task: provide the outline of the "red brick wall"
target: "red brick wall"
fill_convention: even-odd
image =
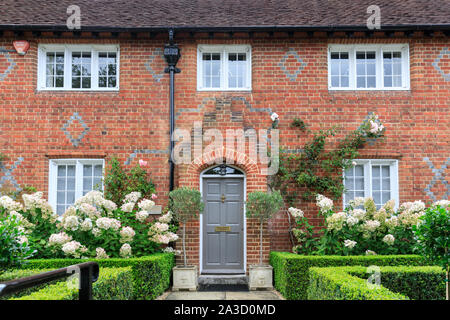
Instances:
[[[360,38],[345,39],[309,38],[277,39],[259,38],[235,40],[193,40],[178,41],[182,49],[182,57],[178,65],[182,72],[176,75],[176,91],[177,127],[191,129],[194,121],[201,121],[208,128],[270,128],[271,121],[267,112],[253,112],[250,108],[270,108],[280,116],[280,137],[282,146],[289,149],[299,149],[311,137],[289,125],[295,117],[303,119],[313,131],[336,125],[341,127],[339,134],[329,141],[331,146],[348,132],[357,128],[369,112],[376,112],[387,129],[385,141],[365,148],[362,152],[362,158],[399,158],[399,193],[401,202],[418,199],[431,200],[424,190],[436,175],[423,158],[428,157],[437,170],[449,159],[450,82],[432,65],[445,48],[450,48],[449,40],[438,33],[433,39],[424,37],[368,39]],[[130,164],[134,165],[140,159],[149,160],[149,170],[156,185],[162,204],[166,204],[169,176],[166,150],[169,146],[168,75],[162,73],[165,66],[159,50],[165,42],[145,39],[133,40],[120,38],[107,40],[33,38],[26,33],[25,38],[32,43],[27,56],[9,55],[16,65],[0,83],[0,151],[9,157],[5,165],[7,169],[20,157],[24,157],[12,174],[19,184],[35,186],[39,190],[47,191],[48,185],[48,162],[50,158],[73,157],[118,157],[122,163],[137,149],[158,150],[163,153],[138,154]],[[120,92],[36,92],[37,43],[120,43]],[[411,91],[328,91],[327,72],[327,43],[408,43],[410,47],[410,75]],[[196,87],[197,43],[235,43],[252,44],[252,92],[197,92]],[[281,213],[268,224],[270,236],[265,243],[266,261],[268,250],[290,250],[286,215]],[[72,145],[61,129],[68,119],[76,111],[90,129],[78,147]],[[305,65],[295,81],[289,79],[278,65],[288,50],[295,50]],[[178,184],[198,186],[199,166],[177,167]],[[257,261],[257,228],[250,222],[247,228],[248,264]],[[188,232],[190,262],[198,261],[198,223],[192,223]],[[247,191],[265,189],[265,178],[244,168],[247,175]],[[431,190],[437,199],[443,198],[449,187],[437,179]],[[450,55],[444,55],[438,64],[444,74],[450,75]],[[313,205],[299,202],[299,206],[313,219],[317,213]],[[12,49],[12,37],[6,36],[0,40],[0,47]],[[287,58],[288,70],[295,70],[300,64],[291,56]],[[7,69],[6,55],[0,52],[0,74]],[[216,112],[217,122],[206,121],[204,115]],[[241,118],[233,122],[230,117],[233,112],[242,113]],[[443,168],[443,179],[449,184],[448,169]],[[217,110],[217,101],[223,103],[223,110]],[[145,63],[150,63],[153,75],[146,68]],[[154,60],[149,62],[150,54],[157,54]]]

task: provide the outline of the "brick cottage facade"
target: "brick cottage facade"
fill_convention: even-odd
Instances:
[[[158,4],[149,8],[141,1],[135,1],[136,22],[116,15],[95,11],[96,2],[81,1],[82,30],[68,30],[65,25],[67,1],[61,1],[49,16],[37,1],[32,1],[36,17],[20,15],[20,1],[6,1],[0,7],[10,13],[0,17],[0,152],[8,158],[0,165],[0,186],[10,185],[14,188],[30,185],[46,193],[51,204],[61,213],[78,195],[92,187],[101,177],[101,172],[110,157],[117,157],[125,166],[134,166],[141,159],[148,161],[148,171],[155,185],[160,204],[166,205],[168,200],[170,139],[169,82],[163,50],[168,40],[168,28],[175,27],[175,41],[181,50],[181,57],[177,65],[181,72],[175,75],[175,127],[193,133],[195,123],[204,130],[217,129],[226,137],[226,130],[266,130],[272,126],[270,115],[274,112],[279,115],[280,146],[296,154],[312,136],[290,125],[295,118],[301,118],[313,132],[338,125],[338,134],[328,140],[331,146],[360,125],[371,112],[377,114],[386,128],[385,140],[370,143],[361,150],[361,156],[353,174],[355,186],[350,189],[352,196],[376,194],[366,167],[380,166],[382,180],[390,183],[379,192],[379,203],[391,198],[401,202],[416,200],[432,201],[449,198],[450,134],[450,15],[448,3],[444,0],[433,12],[425,10],[425,1],[418,1],[415,16],[406,21],[399,1],[382,1],[382,29],[370,31],[365,24],[367,17],[365,0],[347,11],[340,8],[332,18],[314,6],[306,15],[301,9],[306,5],[290,1],[283,5],[291,11],[282,22],[287,26],[275,28],[257,18],[255,3],[235,8],[236,12],[222,15],[211,12],[204,23],[205,12],[188,9],[175,20],[166,21],[157,14]],[[205,172],[219,163],[231,161],[242,181],[236,192],[241,194],[241,204],[245,199],[245,193],[268,188],[263,166],[236,146],[209,150],[205,139],[203,155],[175,167],[175,186],[190,186],[205,191]],[[241,235],[233,244],[243,251],[238,269],[259,262],[258,223],[240,213]],[[202,236],[206,217],[187,225],[187,250],[189,263],[201,266],[220,254],[208,247]],[[267,262],[269,250],[291,251],[287,212],[281,212],[266,225],[264,236],[264,257]],[[299,201],[298,205],[314,223],[318,222],[316,206]],[[26,40],[31,45],[26,55],[17,55],[13,46],[14,40]],[[63,167],[66,183],[74,181],[73,189],[55,187]],[[262,13],[274,19],[282,8]],[[148,26],[140,17],[150,13]],[[124,11],[116,4],[107,10]],[[81,72],[70,74],[75,64]],[[180,14],[184,6],[173,4]],[[214,185],[223,188],[217,176]],[[182,27],[188,23],[199,27]],[[390,21],[385,29],[383,19]],[[360,180],[365,186],[356,187]],[[345,8],[347,0],[339,4]]]

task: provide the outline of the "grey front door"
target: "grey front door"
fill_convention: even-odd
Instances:
[[[202,260],[204,273],[239,273],[243,272],[244,266],[244,240],[243,229],[244,225],[243,212],[243,178],[203,178],[203,199],[205,203],[205,209],[203,215],[203,247]]]

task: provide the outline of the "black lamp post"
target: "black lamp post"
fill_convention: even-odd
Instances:
[[[174,147],[173,134],[175,128],[174,107],[174,74],[182,71],[176,67],[178,61],[181,56],[180,49],[177,44],[174,44],[174,30],[170,28],[169,33],[169,44],[166,44],[164,48],[164,56],[168,66],[165,70],[165,73],[170,73],[170,91],[169,95],[170,103],[170,151],[169,160],[170,166],[169,187],[169,191],[172,191],[174,188],[174,163],[172,157]]]

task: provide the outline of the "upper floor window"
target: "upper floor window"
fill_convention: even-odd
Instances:
[[[69,206],[73,205],[76,200],[90,191],[95,190],[103,190],[103,182],[102,184],[104,159],[56,159],[50,160],[49,177],[49,202],[59,215],[63,214]]]
[[[197,80],[197,84],[198,90],[224,91],[227,90],[251,90],[251,47],[247,45],[225,45],[221,46],[215,45],[201,45],[198,47]]]
[[[405,44],[403,45],[329,45],[328,56],[328,68],[329,90],[406,90],[410,88],[409,79],[409,46]]]
[[[91,46],[83,45],[39,45],[38,75],[38,90],[119,90],[119,50],[118,46],[104,45],[95,45]]]
[[[344,172],[344,185],[345,189],[344,198],[344,207],[352,200],[357,197],[372,197],[378,209],[389,200],[394,199],[397,207],[399,203],[398,192],[398,160],[393,160],[377,159],[375,160],[354,160],[357,164]]]

